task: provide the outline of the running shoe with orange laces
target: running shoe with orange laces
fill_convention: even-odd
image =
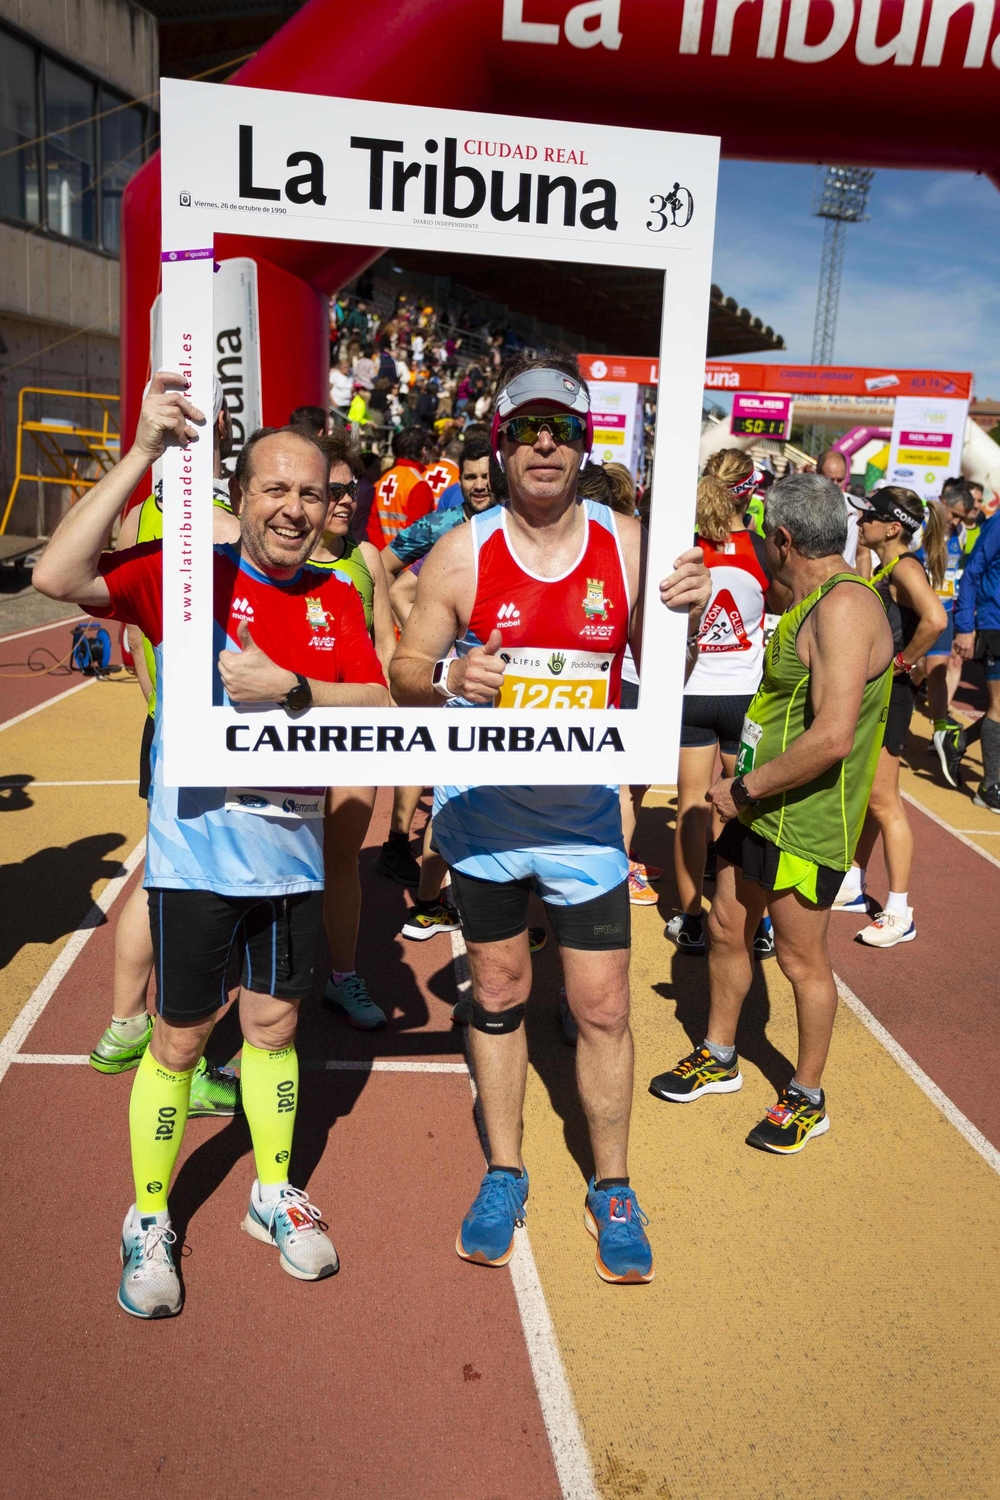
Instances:
[[[912,908],[907,907],[904,912],[879,911],[869,926],[859,930],[856,936],[858,941],[869,947],[886,948],[914,940],[917,934],[912,914]]]
[[[653,1077],[648,1089],[656,1097],[673,1102],[689,1102],[705,1094],[736,1092],[743,1086],[738,1057],[734,1052],[731,1062],[725,1064],[718,1061],[703,1045],[684,1058],[670,1071]]]
[[[657,894],[646,878],[642,866],[630,860],[628,878],[629,900],[631,905],[646,906],[656,905],[658,900]]]
[[[792,1083],[780,1089],[778,1098],[765,1117],[747,1136],[746,1144],[777,1154],[792,1154],[802,1150],[811,1137],[825,1134],[831,1126],[825,1107],[825,1096],[821,1090],[819,1104],[815,1105]]]

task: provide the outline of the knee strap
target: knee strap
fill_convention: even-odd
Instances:
[[[489,1012],[477,1000],[473,999],[471,1003],[470,1025],[481,1032],[496,1035],[514,1032],[521,1026],[524,1018],[525,1007],[523,1003],[501,1012]]]

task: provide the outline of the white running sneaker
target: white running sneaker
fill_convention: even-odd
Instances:
[[[308,1193],[287,1185],[278,1199],[265,1202],[260,1199],[259,1184],[254,1181],[248,1212],[241,1227],[254,1238],[263,1243],[274,1244],[279,1250],[281,1267],[290,1275],[300,1280],[313,1281],[332,1276],[339,1268],[339,1260],[333,1244],[318,1226],[321,1216],[319,1209],[309,1202]]]
[[[181,1312],[182,1294],[171,1250],[177,1236],[168,1223],[158,1223],[155,1216],[140,1216],[134,1204],[126,1217],[122,1231],[121,1250],[122,1276],[117,1299],[120,1307],[132,1316],[149,1319],[173,1316]]]
[[[914,940],[917,934],[912,918],[912,908],[907,908],[904,914],[885,911],[879,912],[869,926],[859,931],[857,937],[863,944],[880,948],[888,948],[901,943]]]

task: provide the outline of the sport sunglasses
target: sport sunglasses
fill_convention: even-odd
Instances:
[[[329,499],[335,502],[347,496],[353,500],[357,498],[359,483],[355,478],[346,483],[338,482],[331,482],[328,487]]]
[[[586,420],[579,416],[568,413],[514,416],[499,424],[499,430],[515,442],[532,444],[536,442],[541,431],[546,428],[557,443],[569,443],[584,440],[587,430]]]

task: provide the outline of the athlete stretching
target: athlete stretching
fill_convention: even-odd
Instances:
[[[821,1082],[837,1007],[837,992],[826,944],[830,909],[855,852],[878,763],[889,700],[894,644],[883,604],[871,584],[845,568],[846,515],[840,490],[820,474],[800,474],[776,482],[764,501],[768,573],[791,591],[791,601],[765,651],[763,680],[744,718],[734,780],[719,779],[706,795],[726,825],[716,844],[719,860],[716,894],[709,917],[710,1016],[704,1044],[650,1084],[651,1093],[668,1100],[685,1103],[709,1093],[738,1091],[742,1084],[735,1043],[741,1008],[752,978],[752,939],[766,905],[771,916],[777,960],[795,992],[800,1048],[795,1074],[763,1121],[749,1133],[748,1144],[777,1153],[792,1153],[829,1128]]]
[[[433,812],[436,843],[448,864],[468,946],[474,989],[468,1035],[490,1148],[489,1170],[457,1236],[456,1250],[466,1260],[493,1266],[507,1264],[529,1191],[520,1147],[528,1052],[522,1022],[531,982],[526,916],[530,891],[541,894],[557,935],[570,1006],[578,1024],[577,1081],[590,1132],[595,1168],[586,1199],[586,1225],[598,1240],[596,1269],[607,1282],[648,1282],[653,1276],[652,1254],[626,1164],[633,1072],[628,983],[630,937],[629,866],[622,839],[618,787],[612,784],[568,787],[437,787]],[[391,666],[392,691],[397,702],[428,707],[450,698],[472,706],[546,704],[554,686],[577,708],[618,706],[622,658],[629,640],[639,660],[640,525],[577,496],[577,478],[591,436],[590,397],[573,360],[514,358],[499,373],[493,432],[496,454],[507,472],[510,500],[442,537],[424,563],[413,608]],[[710,591],[700,552],[690,551],[660,588],[665,605],[691,613],[694,631]],[[546,664],[557,654],[564,659],[554,679]]]
[[[298,1003],[311,990],[316,942],[322,919],[324,789],[294,796],[253,788],[166,788],[160,751],[165,684],[159,670],[146,874],[157,983],[156,1023],[135,1077],[129,1114],[136,1201],[123,1223],[119,1305],[135,1317],[156,1318],[180,1312],[182,1296],[172,1254],[167,1194],[187,1118],[192,1072],[226,998],[228,956],[234,947],[241,955],[242,1098],[258,1168],[243,1228],[256,1239],[277,1245],[283,1269],[300,1280],[320,1280],[338,1269],[335,1248],[317,1226],[319,1211],[287,1180],[299,1086],[295,1036]],[[321,535],[328,508],[329,460],[309,435],[265,429],[251,436],[241,452],[231,493],[240,519],[241,543],[214,548],[214,629],[217,701],[243,705],[282,704],[288,712],[316,704],[384,706],[389,699],[356,591],[334,576],[302,569]],[[103,555],[103,543],[128,494],[168,444],[194,442],[203,416],[182,394],[184,378],[160,371],[153,379],[130,451],[62,521],[34,572],[40,592],[138,625],[158,653],[162,635],[162,544],[158,541]]]

